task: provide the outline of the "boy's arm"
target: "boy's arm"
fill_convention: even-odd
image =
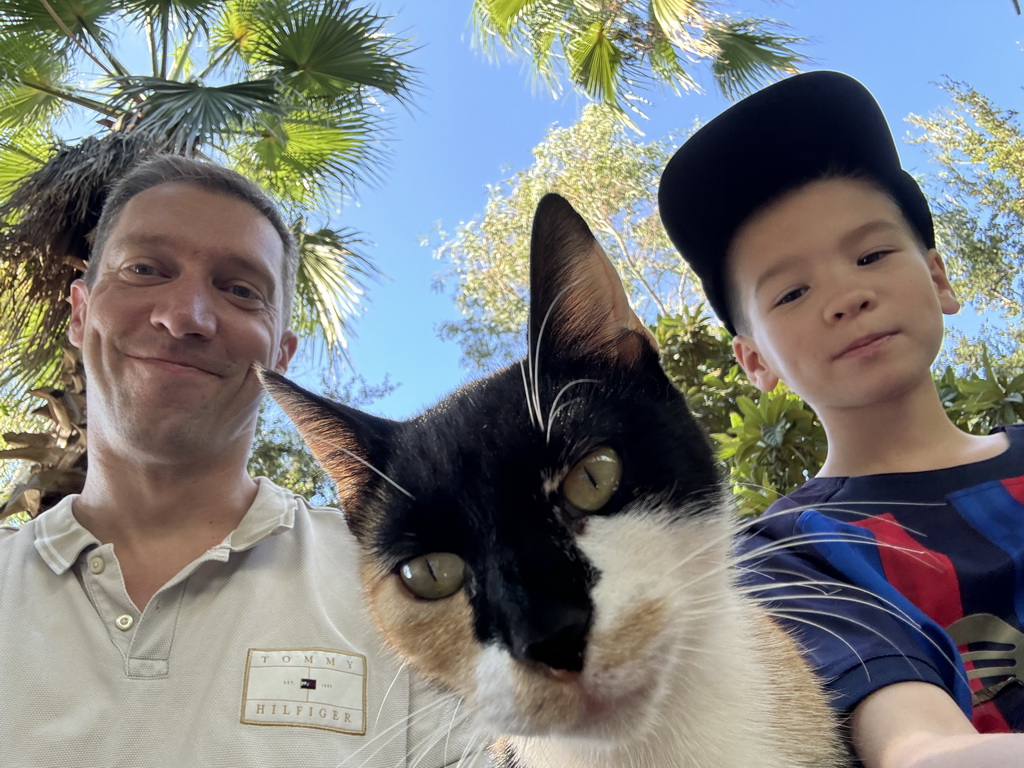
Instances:
[[[865,768],[977,768],[981,766],[999,766],[1003,768],[1024,768],[1024,734],[979,734],[950,696],[941,688],[927,683],[905,682],[888,686],[872,693],[855,708],[850,721],[853,743]]]

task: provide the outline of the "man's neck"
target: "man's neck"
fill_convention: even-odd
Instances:
[[[140,609],[145,607],[152,595],[180,570],[220,542],[235,529],[254,501],[258,486],[237,463],[201,468],[187,468],[140,462],[110,466],[101,461],[90,464],[85,487],[72,508],[76,519],[102,542],[113,544],[129,594]]]
[[[1005,435],[976,436],[963,431],[950,421],[930,380],[927,385],[889,402],[864,408],[824,411],[820,413],[828,439],[828,457],[818,477],[856,476],[923,471],[960,466],[993,457],[1004,451],[1008,443]]]

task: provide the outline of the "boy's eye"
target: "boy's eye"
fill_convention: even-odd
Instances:
[[[857,259],[857,266],[863,266],[868,265],[876,262],[888,255],[889,251],[875,251]]]
[[[797,288],[788,292],[781,297],[780,297],[775,306],[778,306],[792,302],[799,298],[806,292],[806,288]]]

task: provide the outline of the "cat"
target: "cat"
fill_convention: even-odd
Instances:
[[[618,276],[585,222],[565,199],[550,193],[538,205],[532,233],[528,358],[460,389],[410,421],[389,421],[320,398],[273,372],[262,371],[263,384],[297,426],[316,457],[336,483],[349,525],[362,550],[361,577],[374,622],[389,646],[419,674],[462,697],[477,724],[495,737],[490,750],[495,764],[512,768],[739,768],[834,768],[848,763],[827,698],[790,638],[738,584],[731,556],[737,524],[728,506],[709,442],[661,368],[654,338],[630,307]]]

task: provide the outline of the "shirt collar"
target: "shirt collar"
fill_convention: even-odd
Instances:
[[[251,548],[264,539],[294,527],[296,506],[300,498],[265,478],[257,478],[257,496],[235,530],[230,533],[221,544],[213,548],[224,560],[232,552],[240,552]],[[101,545],[100,541],[78,522],[71,511],[78,493],[66,497],[33,521],[35,528],[35,547],[43,559],[56,574],[63,574],[76,562],[83,551]]]

